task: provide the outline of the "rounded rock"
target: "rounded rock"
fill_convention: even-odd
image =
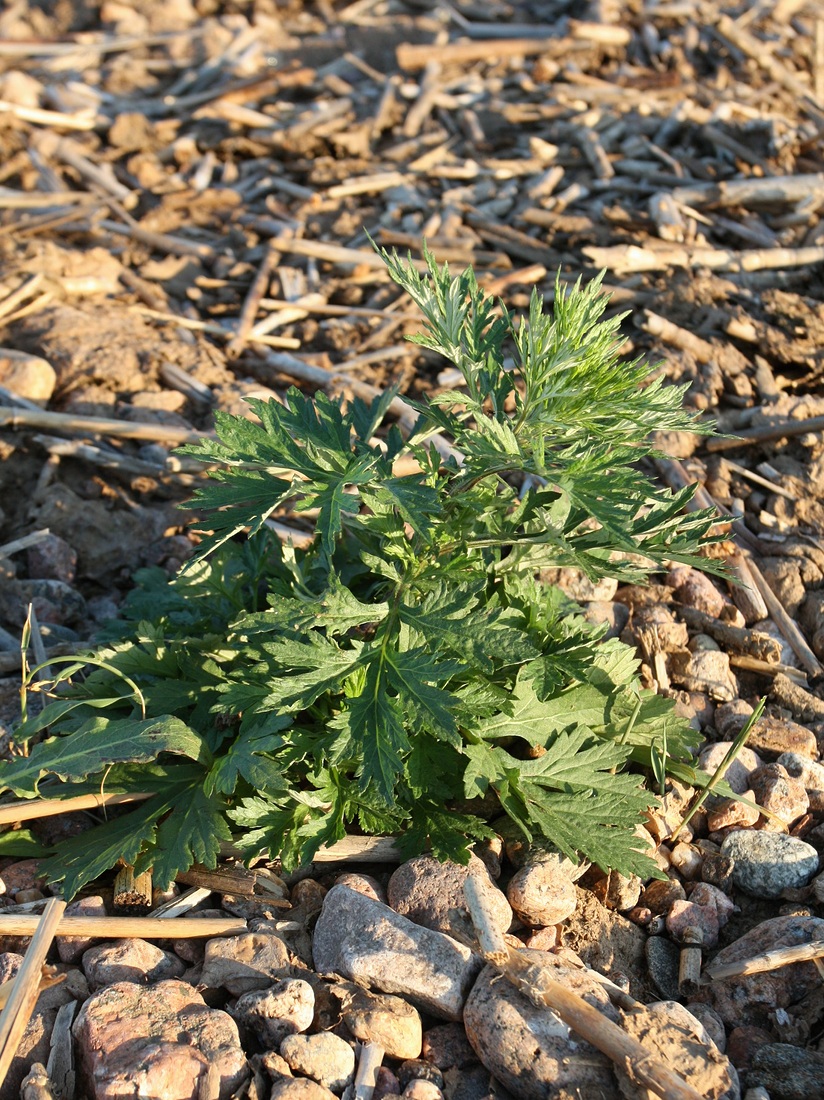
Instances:
[[[311,1035],[298,1034],[289,1036],[281,1042],[280,1053],[294,1072],[300,1073],[334,1092],[343,1090],[353,1080],[355,1068],[355,1055],[353,1049],[345,1040],[330,1032]]]
[[[185,970],[185,964],[172,953],[163,950],[155,945],[144,940],[134,938],[99,944],[86,950],[82,957],[82,968],[92,991],[119,982],[146,983],[181,977]]]
[[[724,778],[734,793],[741,794],[748,790],[750,773],[764,765],[762,759],[753,751],[746,746],[741,748],[737,756],[728,767]],[[719,741],[708,746],[701,751],[698,758],[698,767],[712,776],[723,761],[732,746],[732,741]]]
[[[314,993],[311,985],[300,979],[285,978],[277,981],[268,989],[249,992],[238,998],[232,1014],[242,1024],[248,1027],[268,1050],[277,1048],[287,1036],[306,1031],[312,1025],[315,1007]]]
[[[352,1036],[362,1042],[373,1042],[383,1047],[389,1057],[400,1059],[415,1059],[420,1055],[423,1041],[421,1018],[416,1009],[401,998],[391,995],[379,995],[358,989],[343,1010],[343,1019]]]
[[[577,897],[574,885],[557,860],[550,858],[528,863],[515,873],[507,887],[507,898],[518,918],[529,927],[546,927],[558,924],[575,912]]]
[[[797,753],[787,752],[779,756],[776,763],[783,766],[786,770],[790,777],[797,779],[802,783],[808,795],[810,812],[818,813],[824,810],[824,765],[813,761],[807,757]]]
[[[807,812],[809,805],[809,798],[802,782],[798,779],[793,778],[781,764],[772,763],[763,766],[750,775],[750,785],[757,803],[764,809],[774,814],[787,825],[791,825]]]
[[[455,909],[468,914],[463,887],[471,874],[481,886],[482,891],[489,904],[495,921],[502,932],[507,932],[512,920],[512,913],[506,898],[493,881],[484,863],[473,854],[466,866],[447,861],[442,863],[427,854],[406,861],[392,874],[387,888],[388,904],[395,912],[424,927],[449,935],[452,930],[451,910]]]
[[[819,855],[815,848],[797,838],[779,833],[750,830],[739,830],[726,837],[721,845],[721,854],[734,860],[733,879],[736,887],[753,896],[775,898],[780,896],[784,889],[805,887],[816,873],[819,863]]]
[[[298,1078],[282,1077],[273,1083],[269,1096],[269,1100],[338,1100],[335,1093],[317,1082],[304,1078]]]

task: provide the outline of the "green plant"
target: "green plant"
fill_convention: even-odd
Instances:
[[[642,362],[620,360],[619,318],[605,319],[600,281],[557,290],[551,312],[534,293],[527,318],[519,321],[482,294],[471,269],[454,278],[425,252],[427,273],[383,252],[389,272],[420,306],[426,321],[417,343],[450,359],[461,371],[462,387],[414,405],[420,417],[409,438],[384,424],[394,390],[367,406],[289,391],[284,402],[250,402],[259,422],[218,413],[218,438],[183,450],[219,466],[193,499],[207,529],[196,559],[171,581],[159,570],[146,570],[85,679],[70,684],[83,659],[65,669],[51,703],[19,729],[16,743],[29,753],[0,764],[0,783],[16,796],[64,797],[92,790],[146,794],[133,808],[60,845],[45,867],[69,895],[123,857],[166,883],[194,860],[213,866],[222,841],[232,841],[250,858],[267,849],[293,867],[350,830],[398,836],[403,850],[463,860],[499,816],[527,839],[626,873],[656,873],[634,832],[654,798],[636,764],[687,777],[696,734],[674,716],[668,701],[638,687],[634,652],[589,626],[561,591],[536,579],[544,566],[574,566],[590,577],[640,581],[665,559],[707,566],[699,551],[711,537],[712,514],[682,511],[693,493],[656,488],[640,467],[655,429],[697,429],[677,387],[665,387]],[[307,550],[280,545],[265,520],[285,508],[315,514],[316,536]],[[418,471],[399,475],[393,468],[399,458],[415,459]]]

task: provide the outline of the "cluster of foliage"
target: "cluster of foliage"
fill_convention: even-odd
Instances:
[[[472,844],[505,827],[531,842],[626,873],[655,873],[634,831],[655,798],[637,764],[687,777],[695,736],[660,697],[639,688],[634,651],[590,626],[560,591],[537,580],[543,567],[576,567],[590,577],[639,582],[665,560],[706,566],[698,551],[711,539],[712,514],[683,511],[693,492],[658,488],[638,465],[652,451],[651,431],[696,428],[677,387],[665,386],[644,363],[620,360],[620,317],[607,318],[600,282],[557,288],[552,310],[534,293],[527,317],[517,320],[482,293],[471,269],[454,278],[426,252],[426,271],[383,252],[391,277],[412,296],[426,319],[417,343],[448,358],[461,372],[461,387],[413,405],[418,421],[405,439],[391,419],[392,390],[369,405],[288,391],[284,403],[251,401],[256,420],[218,413],[217,437],[183,450],[218,466],[193,500],[206,530],[196,558],[171,580],[159,569],[142,571],[123,615],[92,659],[68,662],[48,706],[26,718],[15,739],[23,754],[0,764],[0,785],[14,796],[66,797],[97,790],[145,795],[86,832],[61,842],[45,866],[69,895],[122,858],[154,873],[161,886],[196,860],[212,867],[225,840],[252,857],[266,849],[293,867],[351,831],[396,836],[405,852],[465,860]],[[266,522],[284,509],[312,513],[317,533],[307,549],[281,544]],[[412,472],[398,471],[398,459],[413,459]]]

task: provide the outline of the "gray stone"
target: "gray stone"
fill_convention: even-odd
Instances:
[[[722,843],[721,854],[734,860],[733,881],[738,888],[755,897],[779,897],[786,888],[799,888],[808,884],[818,870],[819,856],[815,848],[797,838],[780,833],[749,830],[739,830],[726,837]]]
[[[385,906],[345,886],[335,886],[327,895],[314,933],[313,948],[315,968],[322,973],[337,973],[365,986],[407,997],[419,1007],[442,1019],[459,1020],[467,994],[482,962],[465,946],[438,932],[419,926]]]
[[[772,1100],[811,1100],[824,1094],[824,1053],[783,1043],[771,1043],[763,1046],[755,1054],[747,1080],[750,1087],[760,1086],[767,1089]]]
[[[619,1094],[610,1059],[574,1034],[552,1011],[534,1005],[491,966],[487,966],[481,973],[467,1001],[464,1017],[467,1036],[479,1059],[517,1100],[554,1100],[563,1096],[597,1097],[601,1100],[618,1100]],[[552,957],[540,951],[524,950],[522,954],[532,963],[547,966],[553,977],[616,1023],[618,1016],[602,986],[583,970],[572,970],[555,964]]]

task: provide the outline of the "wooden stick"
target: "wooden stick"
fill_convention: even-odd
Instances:
[[[704,969],[704,979],[715,981],[741,976],[772,971],[791,964],[824,957],[824,939],[816,939],[808,943],[777,948],[743,960],[738,960],[727,963],[712,963]]]
[[[56,935],[90,937],[107,939],[118,938],[198,938],[240,934],[247,931],[246,921],[234,918],[157,918],[149,916],[141,917],[78,917],[61,917],[56,930]],[[37,916],[0,914],[0,936],[33,936],[41,918]]]
[[[688,927],[683,930],[681,938],[681,950],[679,960],[678,984],[679,992],[684,997],[692,995],[699,988],[702,961],[703,931],[698,927]]]
[[[666,1100],[703,1100],[700,1094],[659,1059],[647,1053],[643,1046],[582,998],[551,977],[551,968],[531,963],[519,952],[509,948],[495,923],[486,899],[470,875],[464,887],[468,907],[480,941],[488,946],[491,955],[484,957],[501,971],[507,979],[537,1006],[549,1008],[579,1035],[605,1054],[628,1075],[633,1083],[643,1085]]]
[[[239,315],[236,330],[226,347],[226,354],[231,359],[237,358],[244,350],[249,331],[252,327],[259,308],[261,299],[268,287],[272,269],[278,258],[278,254],[274,247],[270,244],[265,253],[262,261],[249,287]]]
[[[125,794],[88,794],[65,799],[31,799],[0,805],[0,826],[48,817],[70,812],[94,809],[125,804],[134,801],[142,801],[152,796],[150,792],[136,792]],[[48,656],[53,650],[46,650]]]
[[[24,409],[8,406],[0,406],[0,426],[16,429],[36,428],[64,432],[77,432],[159,442],[178,443],[196,442],[204,438],[207,433],[197,432],[191,429],[172,427],[156,424],[130,422],[123,420]]]
[[[782,675],[801,687],[805,687],[808,683],[806,675],[803,671],[784,664],[768,662],[748,655],[730,653],[729,658],[731,666],[770,677]]]
[[[84,178],[129,208],[136,206],[139,200],[138,194],[119,182],[116,178],[110,165],[106,164],[101,167],[91,162],[80,145],[72,139],[58,136],[50,131],[36,131],[30,138],[33,148],[45,158],[53,157],[70,166]]]
[[[783,673],[778,673],[774,678],[771,694],[772,698],[781,706],[789,710],[797,721],[805,724],[824,721],[824,701],[803,688]]]
[[[739,448],[754,443],[768,442],[780,439],[791,438],[804,434],[824,431],[824,415],[800,420],[784,419],[777,423],[736,433],[735,438],[714,437],[706,441],[705,446],[708,451],[715,452]]]
[[[123,864],[117,871],[114,882],[113,895],[113,905],[115,912],[119,914],[136,916],[147,912],[151,909],[152,899],[152,875],[150,870],[135,876],[134,867],[128,864]]]
[[[50,898],[41,917],[29,918],[31,926],[27,934],[33,937],[15,981],[14,988],[0,1016],[0,1088],[4,1084],[11,1064],[39,996],[42,968],[67,904],[58,898]]]
[[[680,616],[693,630],[709,635],[726,648],[755,657],[762,661],[776,664],[781,658],[781,645],[775,638],[763,632],[744,629],[718,619],[692,607],[679,605],[677,609]]]
[[[40,543],[50,536],[50,530],[47,528],[38,530],[4,544],[0,545],[0,558],[8,557],[20,551],[36,545]]]
[[[784,608],[772,590],[755,562],[749,557],[748,562],[749,569],[756,586],[776,624],[809,674],[816,678],[824,673],[824,668],[809,646],[800,629]]]

